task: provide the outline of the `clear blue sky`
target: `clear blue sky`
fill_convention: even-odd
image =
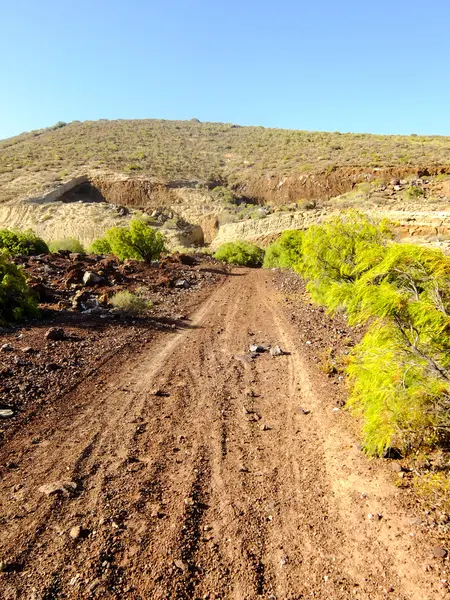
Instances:
[[[187,119],[195,117],[203,121],[217,121],[299,129],[388,133],[450,134],[450,79],[449,75],[450,43],[450,3],[446,0],[272,0],[32,0],[2,0],[0,18],[0,138],[64,121],[106,118],[150,118]]]

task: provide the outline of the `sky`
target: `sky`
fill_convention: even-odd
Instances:
[[[192,119],[307,130],[450,135],[450,78],[448,72],[450,53],[450,2],[444,0],[273,0],[13,0],[0,0],[0,138],[52,125],[58,121],[134,118]]]

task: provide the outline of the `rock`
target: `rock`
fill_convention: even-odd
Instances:
[[[250,345],[249,349],[251,353],[263,353],[266,351],[266,347],[263,346],[258,344],[253,344],[251,345]]]
[[[90,310],[99,308],[99,304],[97,298],[93,297],[95,296],[91,296],[88,298],[83,302],[81,302],[81,307],[84,311],[88,311]]]
[[[150,516],[153,518],[160,518],[164,517],[164,514],[161,509],[161,505],[159,504],[154,504],[149,508],[151,509]]]
[[[58,370],[62,367],[56,363],[48,363],[46,366],[46,371],[49,372],[53,372]]]
[[[174,559],[174,564],[176,567],[184,572],[188,571],[187,570],[187,566],[182,560],[178,559],[176,559],[175,561]]]
[[[71,528],[69,534],[70,537],[75,540],[79,538],[81,534],[81,527],[78,525]]]
[[[14,411],[10,409],[0,409],[0,418],[9,418],[14,416]]]
[[[83,278],[83,283],[85,286],[89,286],[104,285],[107,281],[101,276],[89,271],[88,271],[84,273]]]
[[[30,289],[34,291],[38,297],[39,301],[40,302],[44,302],[48,301],[52,299],[52,294],[50,290],[42,283],[37,282],[35,283],[30,284]]]
[[[436,558],[445,558],[447,555],[447,550],[442,546],[438,545],[432,548],[432,555]]]
[[[45,334],[45,338],[50,341],[61,341],[65,339],[65,334],[64,329],[60,328],[53,327],[49,329],[48,329],[46,333]]]
[[[192,256],[185,254],[180,254],[179,257],[180,263],[184,265],[190,266],[194,266],[198,264],[199,264],[197,260],[194,256]]]
[[[87,300],[92,296],[89,292],[83,290],[79,290],[75,295],[72,301],[72,308],[75,310],[82,310],[83,306]]]
[[[403,458],[403,456],[399,449],[391,447],[389,447],[384,451],[383,456],[383,458],[386,458],[399,460],[399,459]]]
[[[170,395],[170,393],[166,391],[159,389],[155,389],[150,393],[153,395],[159,397],[169,397]]]
[[[13,351],[13,347],[10,344],[6,343],[0,347],[0,350],[4,352],[9,352]]]
[[[258,414],[254,413],[250,413],[248,414],[247,415],[247,420],[251,422],[256,422],[260,420],[261,418]]]
[[[269,431],[271,428],[266,424],[262,424],[260,427],[261,430],[264,431]]]
[[[26,354],[32,354],[36,351],[31,347],[24,347],[23,349],[22,347],[22,352]]]
[[[311,412],[310,411],[305,409],[301,407],[300,406],[297,410],[297,413],[303,415],[307,415]]]
[[[78,487],[76,483],[72,481],[59,481],[53,483],[45,484],[39,487],[38,491],[45,494],[49,496],[59,494],[66,496],[70,496],[74,494]]]
[[[130,214],[130,213],[129,209],[123,206],[118,206],[117,208],[117,212],[119,216],[126,216]]]
[[[391,466],[392,471],[393,471],[397,473],[401,473],[403,470],[403,468],[400,463],[396,462],[392,463]]]
[[[270,352],[271,356],[275,357],[280,356],[286,354],[280,347],[281,346],[275,345],[277,346],[271,347]]]
[[[190,283],[185,279],[180,279],[175,281],[175,287],[180,288],[187,289],[191,287]]]
[[[369,512],[368,517],[368,519],[378,521],[382,519],[382,515],[380,513],[374,514],[370,514]]]

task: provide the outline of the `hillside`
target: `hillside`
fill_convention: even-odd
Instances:
[[[81,171],[105,170],[127,174],[136,174],[165,181],[225,182],[232,186],[248,190],[251,195],[265,195],[261,181],[275,179],[277,184],[285,179],[306,181],[313,174],[322,174],[330,178],[337,170],[340,178],[353,177],[363,171],[374,174],[379,170],[404,173],[426,170],[431,174],[438,173],[450,166],[450,138],[435,136],[387,136],[363,134],[329,133],[271,129],[216,123],[201,123],[196,121],[128,120],[111,121],[101,120],[57,125],[0,141],[0,201],[12,199],[19,193],[30,193],[37,183],[51,185]],[[339,194],[349,189],[340,189]]]
[[[73,122],[23,134],[0,142],[0,227],[32,228],[49,241],[70,235],[88,245],[112,225],[126,224],[136,211],[143,211],[156,218],[174,247],[213,242],[221,226],[246,221],[248,234],[254,236],[252,222],[279,210],[320,210],[307,215],[310,222],[334,210],[349,207],[410,211],[448,210],[449,199],[447,175],[450,171],[450,138],[435,136],[388,136],[295,131],[192,121],[132,120]],[[264,223],[258,225],[257,238],[276,232],[287,221],[284,216],[278,225],[272,220],[266,233]],[[220,239],[227,239],[236,230],[231,227]],[[299,214],[296,221],[305,221]]]

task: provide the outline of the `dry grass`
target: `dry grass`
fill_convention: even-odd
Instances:
[[[28,191],[36,187],[36,180],[41,185],[51,185],[73,173],[96,168],[157,177],[167,180],[214,181],[225,179],[231,184],[245,181],[252,177],[274,175],[279,177],[301,175],[312,171],[342,166],[361,167],[409,167],[438,164],[450,165],[450,138],[435,136],[390,136],[312,132],[234,126],[230,124],[156,120],[102,121],[77,122],[27,133],[0,142],[0,200],[12,199],[18,190]]]

